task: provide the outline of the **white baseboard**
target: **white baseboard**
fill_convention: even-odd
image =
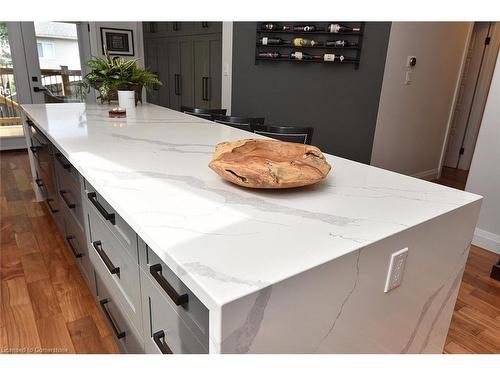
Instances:
[[[0,150],[9,150],[22,149],[26,148],[26,140],[24,136],[20,137],[0,137]]]
[[[477,246],[496,253],[500,255],[500,236],[494,233],[489,232],[478,228],[476,228],[475,231],[472,243]]]
[[[437,168],[429,170],[425,171],[424,171],[410,175],[413,177],[422,179],[430,181],[436,180],[439,176],[439,169]]]

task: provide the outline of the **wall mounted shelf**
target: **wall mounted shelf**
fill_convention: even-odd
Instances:
[[[273,22],[257,22],[255,56],[255,63],[257,64],[262,61],[275,62],[311,62],[335,65],[342,64],[353,64],[355,69],[359,68],[362,46],[364,27],[364,22]],[[326,31],[329,25],[338,23],[349,28],[356,28],[360,31],[346,31],[334,33]],[[292,40],[299,37],[306,39],[313,40],[319,44],[313,46],[309,45],[297,46],[292,43]],[[283,44],[264,44],[261,42],[264,37],[271,38],[279,38],[287,42]],[[293,52],[301,52],[304,54],[313,54],[316,58],[312,59],[308,58],[297,59],[292,57]],[[304,25],[314,26],[317,30],[315,31],[293,30],[293,26]],[[292,30],[265,30],[265,24],[273,24],[278,27],[288,27]],[[340,41],[338,40],[354,44],[346,46],[327,46],[326,42]],[[335,61],[326,61],[325,54],[335,55]],[[280,57],[268,57],[263,54],[277,53]],[[342,60],[337,60],[340,56]]]

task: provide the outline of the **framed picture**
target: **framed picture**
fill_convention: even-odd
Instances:
[[[101,37],[101,42],[104,55],[105,49],[106,48],[110,55],[114,55],[133,56],[134,54],[133,31],[127,29],[105,28],[100,27]]]

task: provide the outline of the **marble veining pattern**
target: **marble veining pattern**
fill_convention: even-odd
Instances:
[[[337,258],[404,230],[478,200],[480,197],[333,156],[325,155],[334,168],[325,181],[311,187],[286,191],[262,191],[242,189],[223,181],[207,167],[215,145],[220,142],[259,136],[153,105],[143,105],[128,113],[126,119],[111,119],[107,117],[108,106],[77,104],[23,105],[25,112],[79,171],[167,264],[178,271],[183,281],[209,308],[218,307]],[[342,309],[330,328],[334,331],[336,319],[342,314]]]

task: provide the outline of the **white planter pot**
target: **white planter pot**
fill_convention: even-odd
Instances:
[[[118,90],[118,95],[119,107],[127,109],[130,109],[135,108],[135,91],[129,90]]]

